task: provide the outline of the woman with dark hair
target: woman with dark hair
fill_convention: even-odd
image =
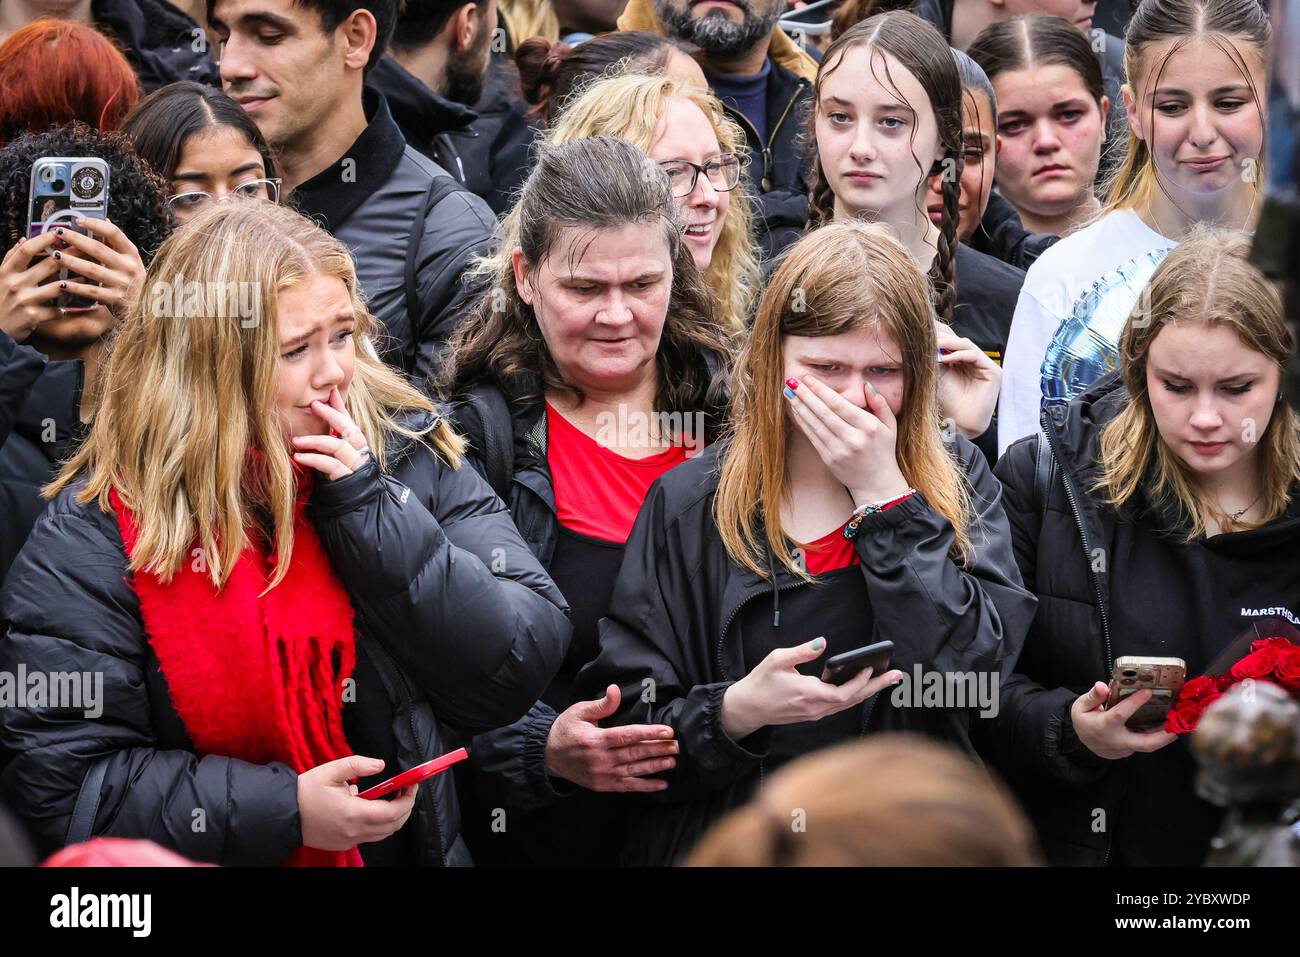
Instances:
[[[1110,103],[1105,95],[1101,66],[1087,38],[1068,20],[1042,14],[1031,14],[992,24],[981,32],[968,51],[993,82],[1000,104],[997,186],[1000,193],[1014,207],[1025,232],[1063,237],[1096,215],[1100,207],[1095,192]]]
[[[233,194],[279,202],[280,185],[271,148],[244,109],[219,89],[190,81],[180,81],[159,89],[142,100],[123,122],[122,131],[132,139],[137,153],[170,184],[171,194],[167,204],[182,225],[207,203]]]
[[[0,147],[24,132],[39,132],[57,126],[79,121],[103,132],[115,131],[140,98],[140,86],[129,62],[112,42],[90,26],[53,19],[39,19],[14,32],[0,44]]]
[[[856,218],[887,224],[931,280],[939,321],[942,409],[950,427],[975,440],[992,462],[996,457],[996,432],[990,428],[1000,381],[1000,366],[1022,272],[959,243],[958,230],[963,162],[962,85],[951,50],[935,28],[908,12],[889,12],[854,25],[830,45],[820,64],[813,93],[814,106],[809,119],[809,137],[814,157],[809,229],[839,218]],[[929,215],[931,180],[939,177],[937,222]]]
[[[708,84],[698,63],[676,42],[663,36],[643,31],[618,31],[594,37],[575,47],[562,42],[553,43],[542,37],[532,37],[520,44],[514,54],[524,98],[535,106],[531,114],[548,128],[574,93],[594,79],[617,72],[663,75],[680,83],[707,89]]]
[[[661,475],[701,452],[721,426],[730,353],[681,223],[666,171],[626,140],[598,136],[545,147],[512,215],[511,249],[484,264],[490,287],[474,319],[462,325],[446,356],[444,393],[457,402],[455,418],[469,439],[471,459],[507,503],[523,537],[569,601],[575,631],[570,653],[541,700],[522,720],[476,739],[470,748],[475,796],[468,826],[482,835],[473,849],[477,859],[505,863],[612,863],[619,843],[624,803],[597,792],[654,790],[663,786],[642,776],[671,766],[676,747],[669,727],[644,725],[604,731],[597,723],[620,706],[618,688],[602,688],[592,701],[575,697],[572,684],[579,670],[596,656],[597,623],[610,609],[614,578],[630,531],[649,487]],[[504,833],[490,826],[494,807],[509,815]]]
[[[146,265],[169,231],[165,186],[121,134],[103,134],[80,125],[20,136],[0,152],[0,245],[7,249],[0,266],[0,443],[0,580],[44,507],[39,491],[93,412],[92,390],[109,335],[140,292]],[[32,162],[45,157],[99,157],[109,168],[108,219],[82,218],[78,223],[88,234],[64,227],[26,239]],[[70,292],[95,302],[89,307],[59,308],[56,298]],[[56,275],[65,265],[73,276],[60,283]]]

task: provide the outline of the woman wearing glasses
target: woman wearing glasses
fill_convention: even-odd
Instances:
[[[761,278],[751,239],[751,202],[741,176],[742,162],[737,151],[744,137],[712,94],[666,77],[628,74],[598,81],[566,106],[549,133],[548,142],[557,144],[597,135],[617,136],[637,146],[666,171],[685,228],[684,241],[715,300],[717,320],[731,333],[742,331],[749,323]]]
[[[258,129],[241,106],[220,90],[187,80],[167,85],[144,98],[123,122],[122,131],[132,139],[137,152],[170,184],[168,206],[181,226],[208,204],[234,194],[278,203],[281,184],[271,151]]]
[[[663,787],[642,776],[671,767],[676,748],[671,728],[636,724],[610,731],[598,725],[620,705],[617,687],[595,700],[576,700],[571,689],[578,671],[597,654],[597,623],[611,608],[613,583],[629,533],[648,490],[658,477],[701,451],[720,426],[730,359],[726,333],[712,317],[712,297],[701,281],[666,172],[625,140],[600,136],[544,147],[508,221],[513,228],[476,314],[461,326],[444,356],[444,393],[455,400],[455,424],[470,441],[470,460],[506,502],[523,537],[568,600],[574,633],[568,656],[548,688],[524,719],[476,738],[470,746],[473,795],[464,812],[467,839],[479,863],[609,864],[616,856],[626,800],[592,792],[646,792]]]

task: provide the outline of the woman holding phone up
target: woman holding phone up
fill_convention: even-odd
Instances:
[[[771,280],[735,374],[736,417],[731,435],[655,482],[637,518],[601,631],[599,657],[578,676],[579,692],[587,695],[613,682],[622,690],[616,723],[660,723],[672,727],[681,749],[676,765],[632,820],[623,862],[668,864],[678,859],[717,816],[746,799],[764,771],[819,748],[877,730],[913,729],[969,748],[969,710],[952,700],[922,702],[916,672],[1009,674],[1035,603],[1019,584],[998,485],[977,448],[959,436],[945,447],[938,424],[934,324],[925,277],[901,244],[881,228],[850,221],[823,226],[793,245]],[[867,668],[840,686],[817,679],[829,657],[886,639],[894,644],[892,668],[875,675]],[[902,679],[910,682],[883,701],[872,697]]]
[[[1280,395],[1281,368],[1294,344],[1276,291],[1246,259],[1250,243],[1245,234],[1201,228],[1168,255],[1151,280],[1146,303],[1135,308],[1119,340],[1121,368],[1068,405],[1048,409],[1041,434],[1016,443],[998,465],[1022,576],[1040,604],[1014,676],[1004,685],[989,754],[1012,782],[1035,823],[1048,861],[1057,864],[1201,865],[1222,812],[1194,796],[1192,754],[1164,730],[1133,732],[1125,722],[1151,695],[1142,690],[1120,704],[1108,700],[1108,682],[1118,656],[1182,658],[1189,678],[1198,676],[1257,617],[1300,614],[1300,581],[1294,571],[1300,541],[1300,421]]]
[[[0,645],[0,669],[102,674],[103,692],[94,709],[31,706],[0,709],[5,798],[47,849],[101,835],[150,839],[193,860],[227,864],[467,864],[455,794],[446,774],[385,802],[359,799],[359,789],[449,751],[448,729],[471,734],[516,719],[533,702],[563,659],[570,633],[561,597],[521,540],[506,510],[474,470],[460,466],[463,444],[423,397],[365,347],[376,327],[359,296],[352,260],[343,244],[297,213],[262,201],[233,201],[206,209],[163,245],[145,278],[145,293],[124,319],[101,380],[102,395],[90,434],[47,491],[53,499],[11,569],[0,602],[8,633]],[[173,276],[204,290],[251,287],[253,310],[241,315],[210,299],[196,316],[197,292],[178,308]]]

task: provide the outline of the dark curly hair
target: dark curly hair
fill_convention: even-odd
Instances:
[[[0,150],[0,243],[6,251],[26,237],[31,170],[35,160],[46,156],[77,157],[98,157],[109,166],[109,192],[108,217],[138,249],[146,267],[174,224],[166,204],[168,186],[136,153],[129,140],[120,133],[102,133],[84,124],[76,123],[37,133],[25,133]]]

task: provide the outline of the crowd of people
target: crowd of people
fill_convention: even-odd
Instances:
[[[1121,656],[1180,658],[1190,679],[1261,618],[1300,620],[1300,419],[1283,397],[1283,368],[1295,346],[1279,292],[1249,260],[1264,185],[1271,23],[1256,0],[957,0],[844,0],[805,36],[779,0],[6,0],[0,21],[0,807],[39,855],[100,837],[148,841],[193,862],[239,865],[1201,864],[1224,812],[1198,796],[1186,737],[1127,726],[1152,691],[1111,701],[1110,677]],[[103,205],[70,199],[66,216],[39,207],[36,173],[44,161],[101,171]],[[359,792],[461,746],[468,760],[380,801]],[[887,662],[829,681],[827,659],[889,641]],[[88,696],[55,701],[56,675],[84,675]],[[958,677],[988,694],[955,696]]]

